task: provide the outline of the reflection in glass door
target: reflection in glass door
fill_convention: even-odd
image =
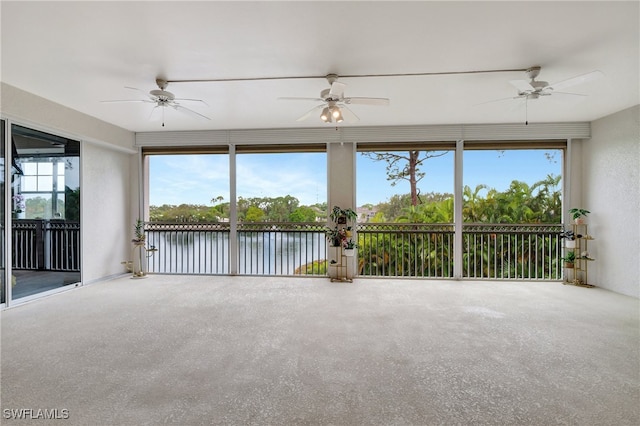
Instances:
[[[12,168],[11,173],[11,225],[12,273],[16,283],[12,288],[12,300],[30,296],[80,282],[80,142],[19,126],[11,125]]]
[[[7,280],[5,268],[6,255],[5,246],[5,196],[6,198],[5,182],[5,121],[0,119],[0,193],[1,197],[0,208],[0,304],[4,304],[6,301],[6,286]]]

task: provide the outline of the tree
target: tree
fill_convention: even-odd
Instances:
[[[432,151],[411,150],[405,153],[387,152],[365,152],[362,154],[376,161],[386,161],[387,180],[391,181],[391,185],[395,186],[400,180],[404,180],[408,181],[410,185],[411,205],[417,206],[419,199],[417,184],[425,176],[425,172],[420,171],[419,167],[428,159],[445,155],[447,151],[440,152]]]
[[[255,206],[250,206],[247,210],[245,217],[246,222],[260,222],[264,219],[265,214],[263,210]]]
[[[306,206],[301,206],[294,210],[289,216],[289,222],[314,222],[316,218],[316,211],[310,207]]]
[[[484,200],[480,195],[480,191],[488,189],[487,185],[479,184],[472,192],[471,188],[466,184],[463,189],[463,196],[464,200],[463,205],[463,217],[464,221],[473,222],[481,222],[483,219],[483,208],[485,205]]]

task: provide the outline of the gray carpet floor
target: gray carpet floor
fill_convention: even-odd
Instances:
[[[640,425],[640,381],[639,300],[597,288],[588,289],[556,283],[476,282],[356,279],[355,283],[330,283],[328,279],[310,278],[171,276],[154,276],[141,280],[123,278],[80,288],[2,311],[1,382],[2,424],[127,425],[518,425]],[[15,420],[19,413],[34,420]],[[65,418],[48,421],[46,415]]]

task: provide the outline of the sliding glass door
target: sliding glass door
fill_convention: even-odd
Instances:
[[[11,194],[11,232],[12,300],[19,299],[80,282],[80,142],[13,124],[11,128]]]
[[[6,189],[5,180],[5,153],[6,125],[4,120],[0,120],[0,197],[1,195],[0,202],[0,305],[6,303],[6,299],[7,275],[5,266],[6,262],[6,255],[5,208]]]

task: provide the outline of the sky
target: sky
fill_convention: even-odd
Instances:
[[[302,206],[326,202],[327,196],[326,153],[295,153],[291,154],[237,154],[237,195],[244,198],[261,197],[296,196]],[[191,204],[214,205],[211,200],[220,196],[224,201],[229,202],[229,174],[228,155],[215,154],[207,155],[159,155],[150,157],[150,205],[175,204]],[[560,151],[556,150],[555,158],[550,161],[544,154],[549,150],[521,150],[491,151],[465,151],[463,159],[463,184],[474,188],[479,184],[485,184],[500,191],[507,189],[512,180],[517,179],[532,184],[543,179],[550,174],[561,175],[562,159]],[[395,194],[408,194],[410,190],[408,182],[402,180],[394,188],[386,178],[386,163],[374,161],[358,153],[356,167],[357,172],[356,195],[358,206],[386,201]],[[422,194],[429,192],[454,193],[454,156],[452,151],[440,157],[429,158],[421,169],[427,174],[418,185]]]

